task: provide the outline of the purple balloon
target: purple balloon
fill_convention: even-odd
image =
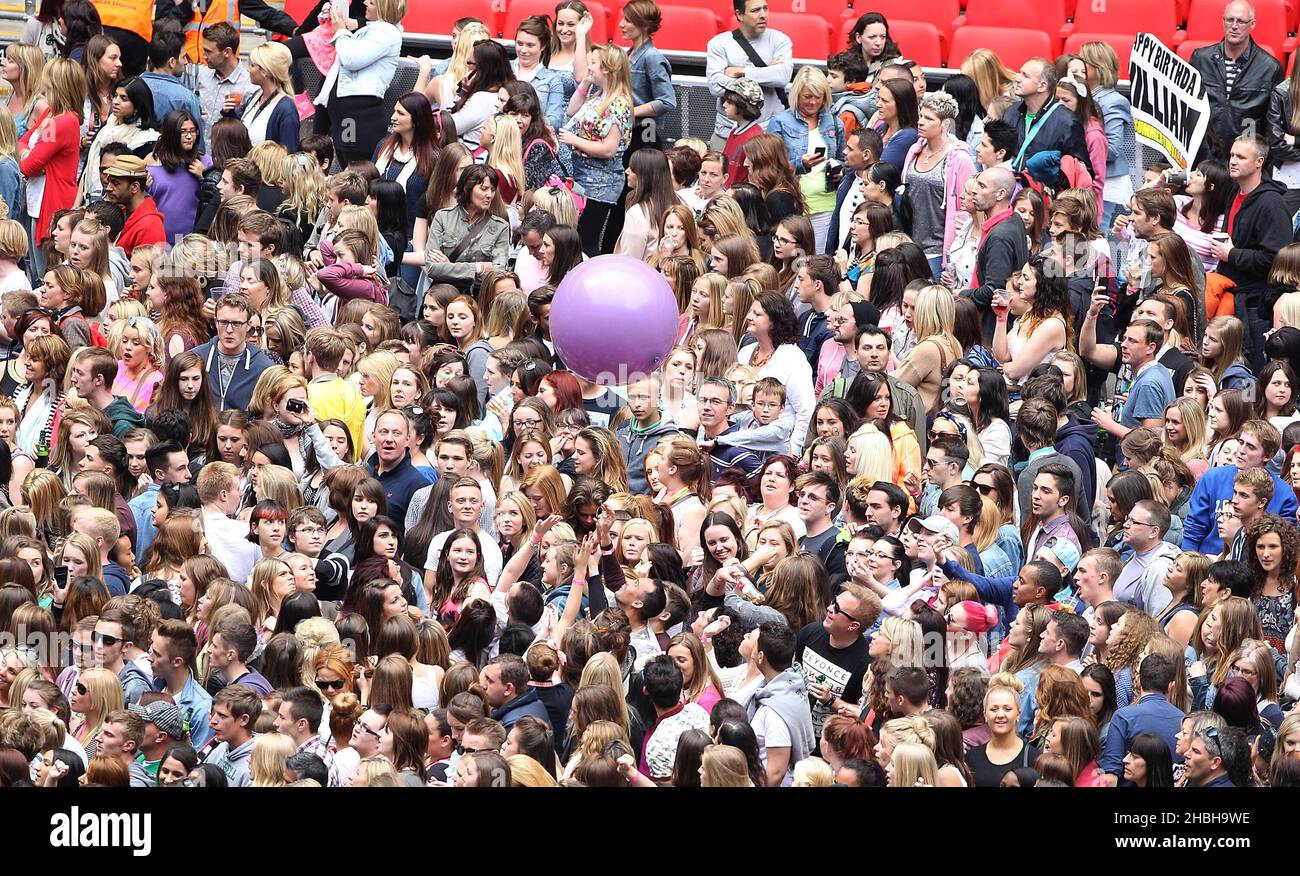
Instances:
[[[571,270],[559,284],[550,313],[551,338],[566,366],[577,374],[600,385],[626,385],[659,368],[671,350],[677,334],[679,315],[675,296],[665,278],[646,263],[624,255],[600,255]]]

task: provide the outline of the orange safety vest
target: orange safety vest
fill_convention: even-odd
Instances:
[[[202,43],[202,29],[221,21],[229,22],[237,31],[240,26],[240,15],[238,7],[238,0],[209,0],[206,10],[200,11],[198,2],[195,5],[192,21],[185,26],[186,50],[190,62],[198,64],[203,62]]]
[[[118,28],[137,34],[147,42],[151,42],[153,33],[154,3],[150,0],[93,0],[93,4],[98,12],[103,26]]]

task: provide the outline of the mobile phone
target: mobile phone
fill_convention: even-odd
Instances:
[[[824,156],[826,152],[826,147],[822,146],[814,149],[814,154]]]
[[[299,414],[305,412],[307,406],[305,400],[294,398],[290,398],[285,403],[286,409],[290,412]]]
[[[57,565],[54,570],[54,577],[56,585],[59,589],[66,589],[68,585],[69,571],[67,565]]]

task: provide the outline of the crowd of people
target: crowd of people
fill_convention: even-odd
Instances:
[[[1300,475],[1300,279],[1297,66],[1290,76],[1250,38],[1255,11],[1243,0],[1226,5],[1223,42],[1195,52],[1214,118],[1192,172],[1140,160],[1117,55],[1102,41],[1012,70],[981,49],[935,89],[875,11],[858,17],[845,50],[816,65],[795,65],[790,38],[768,27],[768,0],[734,0],[735,26],[709,41],[706,77],[719,109],[710,141],[665,136],[677,98],[654,0],[629,1],[617,24],[630,49],[591,42],[592,14],[577,0],[521,22],[509,46],[475,18],[456,22],[450,59],[419,58],[417,87],[390,106],[382,100],[400,64],[405,0],[323,3],[284,37],[241,54],[239,31],[224,20],[184,29],[162,14],[146,39],[128,39],[87,0],[47,0],[0,65],[0,296],[0,786],[610,786],[1293,786],[1300,783],[1300,642],[1296,637]],[[660,370],[608,387],[569,371],[551,340],[551,306],[568,271],[611,252],[652,264],[679,302],[678,335]],[[303,91],[305,64],[324,77],[319,95]]]

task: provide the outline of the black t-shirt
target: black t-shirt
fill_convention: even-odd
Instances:
[[[850,703],[857,702],[861,698],[863,677],[871,662],[866,637],[860,636],[847,648],[834,648],[821,621],[815,621],[797,632],[795,650],[795,665],[799,667],[808,684],[822,684],[828,686],[838,698]],[[810,694],[809,698],[815,733],[819,736],[823,720],[832,713],[829,707]]]
[[[966,754],[966,763],[972,774],[974,787],[999,787],[1002,778],[1009,769],[1024,767],[1032,767],[1041,753],[1040,750],[1025,742],[1020,753],[1007,764],[994,765],[987,756],[987,743],[970,749]]]

